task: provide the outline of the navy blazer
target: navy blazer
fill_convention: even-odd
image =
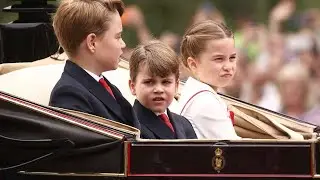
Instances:
[[[196,139],[197,137],[193,128],[189,121],[184,117],[177,114],[170,112],[168,108],[167,110],[167,114],[174,128],[175,132],[174,134],[167,125],[153,112],[142,105],[141,104],[138,100],[135,100],[134,106],[133,107],[135,111],[140,122],[141,128],[141,138],[146,139]]]
[[[112,90],[116,100],[111,96],[105,88],[83,69],[76,64],[69,60],[67,60],[65,66],[64,71],[60,79],[52,90],[49,105],[52,106],[79,111],[99,116],[135,127],[140,129],[140,125],[135,114],[131,105],[122,95],[120,91],[105,78]]]

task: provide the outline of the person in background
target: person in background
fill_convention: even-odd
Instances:
[[[280,71],[277,75],[277,80],[279,88],[279,91],[281,99],[281,108],[280,112],[289,116],[294,117],[298,119],[303,119],[304,115],[308,110],[309,100],[310,100],[308,96],[309,92],[310,79],[309,74],[307,67],[302,64],[298,62],[292,62],[285,65]]]

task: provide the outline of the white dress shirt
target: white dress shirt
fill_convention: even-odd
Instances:
[[[98,83],[100,79],[104,77],[101,75],[99,76],[85,69],[84,70],[91,76],[92,76]]]
[[[241,139],[236,133],[232,123],[226,102],[208,85],[197,80],[191,77],[189,77],[184,86],[182,90],[181,95],[179,101],[179,113],[188,119],[192,125],[199,139],[218,139],[222,140]]]

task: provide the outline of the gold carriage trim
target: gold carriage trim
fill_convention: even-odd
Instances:
[[[223,150],[219,148],[218,148],[213,152],[215,153],[212,159],[212,166],[214,170],[218,173],[220,173],[220,172],[225,166],[225,158],[221,155],[223,155]]]

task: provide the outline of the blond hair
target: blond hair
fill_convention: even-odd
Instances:
[[[162,42],[157,40],[153,40],[143,45],[141,45],[134,49],[129,62],[130,75],[131,81],[135,81],[138,74],[141,66],[146,65],[150,73],[155,76],[166,77],[173,73],[178,81],[179,75],[179,61],[178,57],[172,48]]]
[[[305,98],[305,103],[304,105],[308,108],[315,104],[315,100],[316,102],[317,100],[314,96],[313,92],[309,92],[312,90],[310,86],[310,74],[308,68],[304,65],[299,62],[290,62],[282,67],[278,73],[276,79],[279,87],[280,93],[284,84],[291,81],[298,82],[300,86],[299,89],[303,92],[304,100]]]
[[[286,81],[291,80],[297,80],[301,81],[304,85],[308,84],[309,80],[309,72],[306,66],[305,66],[299,62],[292,62],[283,66],[281,70],[279,72],[277,76],[277,80],[280,84]]]
[[[124,3],[120,0],[61,0],[61,1],[53,19],[53,25],[55,33],[60,44],[68,55],[71,56],[76,52],[81,42],[85,39],[88,34],[93,33],[98,36],[104,33],[109,28],[108,24],[110,20],[110,15],[117,12],[122,16],[124,9]]]
[[[189,57],[196,58],[201,52],[205,50],[207,42],[210,40],[220,39],[227,38],[233,38],[233,34],[231,30],[227,28],[224,24],[215,22],[211,20],[207,20],[193,25],[188,29],[184,35],[182,40],[180,49],[181,53],[181,57],[183,64],[187,67],[188,67],[187,60]]]

